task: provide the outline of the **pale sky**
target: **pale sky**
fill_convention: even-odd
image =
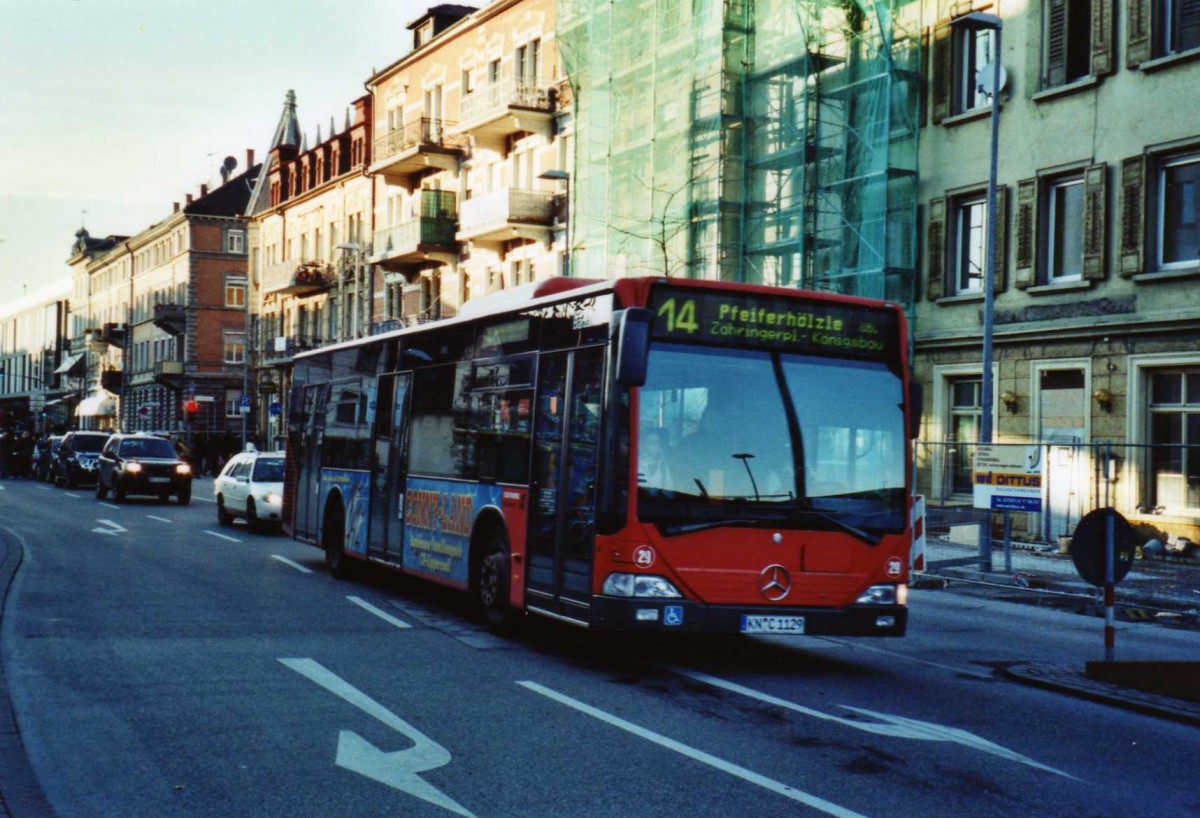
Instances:
[[[92,236],[134,235],[172,214],[172,203],[199,192],[200,183],[219,184],[222,159],[234,155],[243,172],[247,147],[254,149],[256,163],[264,159],[288,90],[296,91],[299,123],[312,145],[318,128],[328,138],[330,116],[341,130],[349,103],[364,94],[367,77],[410,51],[411,33],[404,27],[438,0],[121,0],[0,0],[0,213],[0,304],[70,274],[66,262],[75,233],[82,223]]]

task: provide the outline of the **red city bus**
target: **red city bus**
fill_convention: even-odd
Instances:
[[[292,535],[321,547],[335,576],[355,560],[376,563],[476,594],[488,623],[501,627],[522,611],[605,631],[683,631],[900,636],[906,629],[911,523],[911,433],[921,410],[908,383],[905,317],[899,305],[791,289],[658,278],[607,280],[557,279],[473,302],[457,317],[297,355],[291,392],[284,516]]]

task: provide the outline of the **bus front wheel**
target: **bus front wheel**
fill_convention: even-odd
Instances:
[[[509,601],[510,577],[508,548],[504,539],[500,534],[492,532],[482,543],[482,554],[479,565],[478,584],[478,595],[484,618],[491,629],[498,632],[504,632],[511,628],[515,616]]]

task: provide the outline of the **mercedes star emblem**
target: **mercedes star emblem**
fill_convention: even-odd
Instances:
[[[784,599],[790,591],[791,579],[789,572],[784,566],[777,564],[772,564],[763,569],[760,575],[760,594],[769,601],[778,601]]]

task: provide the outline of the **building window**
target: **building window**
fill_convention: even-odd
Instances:
[[[1159,163],[1157,177],[1157,226],[1158,268],[1163,269],[1194,266],[1200,259],[1200,172],[1200,152],[1165,159]]]
[[[972,473],[974,457],[981,419],[981,403],[982,381],[980,377],[971,376],[948,380],[949,400],[949,410],[946,466],[948,473],[945,483],[954,495],[972,494]]]
[[[245,279],[239,278],[227,278],[225,286],[225,306],[235,308],[244,309],[246,305],[246,283]]]
[[[237,229],[231,229],[226,232],[226,252],[230,253],[241,254],[245,254],[245,231]]]
[[[1092,0],[1049,0],[1043,7],[1043,87],[1056,87],[1070,83],[1089,75],[1092,70]]]
[[[225,411],[226,417],[240,417],[241,413],[240,408],[241,390],[231,389],[227,389],[225,393]]]
[[[1194,0],[1159,0],[1155,22],[1159,23],[1162,29],[1159,35],[1156,52],[1160,55],[1168,55],[1200,47],[1200,5]]]
[[[954,206],[954,230],[952,244],[952,281],[951,294],[961,294],[982,293],[987,253],[987,202],[985,196],[973,196],[957,200]]]
[[[979,86],[978,77],[980,69],[991,64],[993,57],[995,38],[995,32],[988,30],[972,31],[965,27],[955,27],[953,37],[953,93],[951,113],[956,114],[964,113],[990,104],[990,98],[982,92]]]
[[[1083,255],[1084,190],[1084,178],[1080,175],[1064,179],[1050,180],[1046,186],[1045,208],[1046,240],[1046,280],[1051,283],[1061,281],[1073,281],[1082,279]]]
[[[1149,467],[1149,487],[1152,493],[1151,505],[1172,512],[1200,508],[1200,369],[1178,371],[1158,371],[1150,375],[1149,413],[1149,436],[1151,447]]]
[[[226,364],[243,364],[245,361],[245,336],[244,332],[232,332],[226,331],[224,335],[223,343],[224,355],[223,359]]]

